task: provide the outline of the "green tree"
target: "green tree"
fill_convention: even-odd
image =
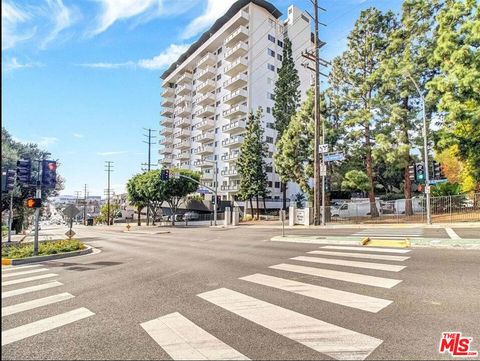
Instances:
[[[349,190],[354,191],[359,190],[363,192],[366,192],[370,190],[370,179],[365,172],[358,170],[352,170],[347,172],[344,179],[341,184],[342,190]]]
[[[278,142],[287,128],[300,103],[300,81],[292,54],[292,45],[290,39],[285,37],[281,65],[275,85],[273,96],[275,102],[272,111],[275,121],[274,126],[277,131],[276,146],[277,149],[284,144]],[[287,182],[291,180],[290,173],[279,173],[281,183],[281,187],[283,195],[283,209],[286,209],[286,198]]]
[[[427,86],[429,90],[428,98],[433,101],[438,101],[438,107],[443,119],[438,142],[436,146],[439,151],[454,145],[458,145],[458,155],[468,166],[477,184],[477,190],[480,191],[480,60],[479,55],[480,33],[480,24],[479,3],[475,0],[447,0],[444,7],[437,16],[438,27],[435,36],[435,47],[433,59],[433,63],[439,66],[440,72]]]
[[[261,125],[262,110],[259,108],[256,113],[250,112],[248,117],[246,131],[243,142],[240,149],[240,157],[237,162],[237,166],[240,177],[240,182],[238,196],[245,201],[249,200],[252,211],[252,219],[253,217],[253,209],[252,198],[256,197],[257,215],[257,220],[259,217],[259,196],[265,197],[267,194],[267,177],[265,160],[268,150],[263,138],[263,129]]]
[[[109,224],[107,223],[108,215],[108,206],[109,205],[105,204],[101,206],[100,210],[100,214],[96,219],[98,223],[102,223]],[[119,211],[120,211],[120,205],[115,203],[110,203],[110,224],[113,224],[114,219]]]
[[[142,191],[142,187],[141,180],[142,174],[138,174],[133,177],[127,182],[127,190],[128,200],[130,204],[137,208],[138,219],[137,223],[139,227],[141,224],[141,211],[147,206],[148,202]]]
[[[168,200],[167,199],[165,184],[166,182],[161,180],[161,170],[152,170],[142,174],[139,180],[141,193],[140,193],[142,198],[146,200],[148,206],[152,214],[152,224],[155,225],[155,221],[161,208],[163,202]]]

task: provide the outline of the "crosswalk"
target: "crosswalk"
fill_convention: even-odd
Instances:
[[[338,285],[359,284],[374,288],[391,289],[403,281],[398,277],[383,277],[390,272],[397,275],[407,267],[403,263],[411,257],[405,255],[411,250],[382,248],[343,246],[324,246],[316,250],[307,252],[308,256],[298,256],[290,258],[294,263],[282,263],[269,266],[264,273],[256,273],[238,278],[255,287],[264,287],[297,296],[346,307],[356,311],[372,314],[379,313],[395,301],[320,285],[324,279],[339,281]],[[211,306],[229,312],[265,329],[303,345],[319,353],[337,360],[364,360],[382,344],[383,340],[373,335],[369,335],[304,314],[296,310],[284,307],[229,288],[219,288],[196,295]],[[198,359],[206,360],[217,359],[254,359],[256,355],[250,355],[246,352],[224,342],[221,334],[211,334],[178,312],[175,312],[140,324],[143,329],[173,360]],[[314,276],[317,284],[308,283],[288,278],[297,274]],[[366,268],[370,272],[382,272],[381,276],[355,272]],[[270,275],[268,271],[282,271],[286,276]],[[342,270],[330,269],[339,266]]]
[[[423,237],[423,228],[387,228],[373,227],[369,228],[363,229],[353,234],[353,236],[370,237],[378,238],[399,239],[412,238],[419,237]]]
[[[28,265],[24,266],[18,266],[2,267],[2,300],[16,300],[16,296],[28,299],[22,301],[10,304],[2,307],[2,319],[18,314],[41,308],[51,307],[53,314],[58,303],[75,298],[75,296],[66,292],[57,293],[47,296],[34,298],[38,292],[49,290],[53,291],[64,285],[55,279],[60,275],[53,273],[45,273],[51,270],[40,265]],[[94,315],[94,313],[83,306],[63,313],[57,314],[15,327],[4,330],[2,329],[2,347],[24,339],[85,319]]]

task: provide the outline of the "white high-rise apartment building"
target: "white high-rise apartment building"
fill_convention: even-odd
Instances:
[[[266,129],[264,134],[269,153],[266,160],[267,164],[269,196],[273,199],[281,199],[280,180],[274,171],[273,156],[276,132],[273,128],[274,119],[272,114],[274,86],[281,63],[284,37],[288,36],[292,43],[293,56],[300,77],[302,100],[311,84],[311,72],[302,65],[301,51],[312,47],[312,37],[310,19],[306,13],[293,6],[289,6],[287,20],[280,20],[282,14],[274,5],[262,0],[239,0],[173,64],[160,76],[163,80],[160,140],[160,165],[192,169],[202,172],[202,183],[214,188],[214,160],[218,166],[218,190],[223,200],[233,200],[238,189],[239,177],[236,166],[245,130],[248,113],[262,106],[263,112],[262,126]],[[292,184],[288,186],[290,196],[298,191],[298,187]]]

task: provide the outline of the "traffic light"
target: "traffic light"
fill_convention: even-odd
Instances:
[[[415,167],[414,165],[410,165],[408,170],[409,172],[409,178],[412,182],[413,181],[416,179]]]
[[[160,179],[163,181],[168,181],[169,179],[169,170],[167,169],[162,169],[161,172]]]
[[[331,182],[330,177],[325,177],[325,190],[326,192],[330,192],[331,190]]]
[[[55,188],[56,184],[56,173],[57,165],[56,161],[47,160],[43,160],[42,163],[42,186],[43,186],[47,188]]]
[[[39,208],[42,206],[42,202],[41,198],[29,198],[26,200],[26,204],[27,208]]]
[[[435,161],[433,161],[433,171],[434,179],[441,179],[445,176],[443,176],[442,167],[440,163]]]
[[[30,184],[31,182],[31,172],[32,164],[30,159],[22,159],[17,161],[17,170],[16,168],[17,179],[18,183],[26,186]]]
[[[424,164],[422,163],[416,163],[416,167],[415,165],[416,171],[416,180],[419,182],[423,182],[425,179],[425,171]]]

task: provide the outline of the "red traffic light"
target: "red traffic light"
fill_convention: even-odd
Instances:
[[[40,208],[42,204],[41,198],[29,198],[26,200],[26,204],[27,208]]]
[[[51,171],[56,171],[57,166],[56,162],[49,162],[48,165],[48,169]]]

